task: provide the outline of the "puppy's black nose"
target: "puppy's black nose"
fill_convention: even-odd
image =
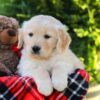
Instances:
[[[39,46],[36,46],[32,47],[33,52],[35,53],[39,53],[39,52],[41,48]]]

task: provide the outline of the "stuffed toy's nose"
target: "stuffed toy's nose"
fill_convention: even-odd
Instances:
[[[8,30],[8,35],[11,36],[16,36],[16,31],[14,30]]]

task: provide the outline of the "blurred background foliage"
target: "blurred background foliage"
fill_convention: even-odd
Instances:
[[[3,15],[15,17],[16,19],[20,21],[20,24],[24,21],[29,19],[30,18],[35,15],[42,14],[51,15],[57,18],[63,22],[64,24],[68,26],[68,32],[69,32],[71,36],[73,41],[72,40],[71,48],[84,63],[86,65],[86,69],[90,74],[92,76],[91,79],[92,82],[100,82],[100,1],[98,0],[0,0],[0,14]]]

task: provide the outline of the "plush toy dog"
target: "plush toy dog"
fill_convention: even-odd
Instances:
[[[11,73],[15,73],[17,65],[19,61],[19,60],[18,56],[12,51],[13,44],[14,45],[17,43],[18,37],[17,38],[19,24],[18,23],[16,20],[17,19],[7,17],[5,16],[0,16],[0,73],[1,77],[3,75],[10,75]]]

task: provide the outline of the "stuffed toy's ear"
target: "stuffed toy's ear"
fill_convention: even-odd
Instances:
[[[15,29],[18,29],[19,27],[19,22],[15,19],[11,17],[8,19],[10,19],[12,24]]]
[[[66,49],[67,48],[68,48],[71,42],[71,38],[69,34],[67,33],[65,29],[59,29],[58,35],[58,39],[57,48],[58,52],[63,53]]]
[[[17,30],[19,31],[18,34],[18,43],[17,48],[19,48],[20,49],[23,45],[23,34],[22,29]]]

